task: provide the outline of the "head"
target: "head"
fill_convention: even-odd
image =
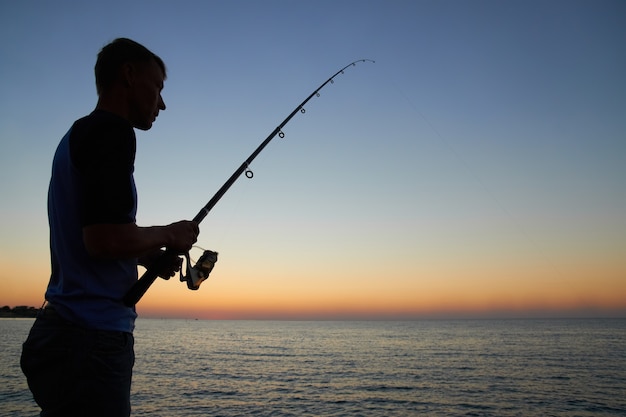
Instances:
[[[99,98],[99,106],[115,112],[127,118],[134,127],[144,130],[150,129],[160,110],[164,110],[165,106],[161,94],[166,76],[166,69],[164,63],[159,57],[137,42],[124,38],[119,38],[102,48],[98,56],[95,68],[96,85]]]

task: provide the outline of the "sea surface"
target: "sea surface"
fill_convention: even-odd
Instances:
[[[542,416],[626,416],[626,319],[466,320],[380,321],[215,321],[138,319],[135,336],[136,354],[132,395],[133,416],[377,416]],[[38,412],[19,368],[19,351],[33,319],[0,319],[0,416],[36,416]]]

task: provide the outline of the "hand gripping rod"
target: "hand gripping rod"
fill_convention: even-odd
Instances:
[[[343,73],[348,67],[353,66],[360,62],[370,62],[374,63],[375,61],[367,59],[362,59],[353,62],[347,65],[335,73],[315,90],[283,120],[240,166],[222,186],[202,209],[196,215],[193,219],[194,222],[200,223],[228,190],[244,172],[247,172],[249,166],[258,155],[269,143],[276,135],[283,136],[282,128],[299,112],[305,113],[304,105],[314,96],[319,96],[319,91],[329,83],[334,83],[333,79],[338,75]],[[123,301],[125,305],[130,307],[135,305],[141,298],[157,278],[160,271],[164,269],[171,262],[171,258],[180,256],[179,254],[167,249],[146,271],[130,289],[124,296]]]

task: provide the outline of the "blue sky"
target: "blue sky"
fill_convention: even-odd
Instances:
[[[0,2],[0,161],[2,206],[0,246],[4,292],[29,302],[42,294],[49,268],[45,203],[51,160],[56,144],[74,120],[92,111],[96,100],[92,71],[98,49],[120,35],[142,42],[165,60],[169,73],[163,94],[167,107],[151,131],[138,133],[136,176],[140,194],[139,224],[162,224],[194,216],[245,158],[306,96],[342,66],[363,57],[377,61],[351,67],[286,126],[286,139],[275,139],[253,163],[254,179],[241,178],[202,223],[199,245],[219,250],[223,280],[213,285],[212,294],[250,288],[285,288],[295,299],[304,298],[316,287],[332,288],[331,293],[365,303],[393,304],[396,299],[419,310],[429,292],[444,305],[474,306],[561,305],[549,296],[565,289],[567,306],[617,306],[611,297],[625,290],[626,262],[626,3],[617,1],[211,1]],[[484,301],[472,291],[484,288]]]

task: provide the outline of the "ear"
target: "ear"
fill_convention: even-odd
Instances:
[[[120,69],[120,80],[125,86],[130,87],[133,85],[135,79],[136,71],[135,67],[130,63],[124,63]]]

